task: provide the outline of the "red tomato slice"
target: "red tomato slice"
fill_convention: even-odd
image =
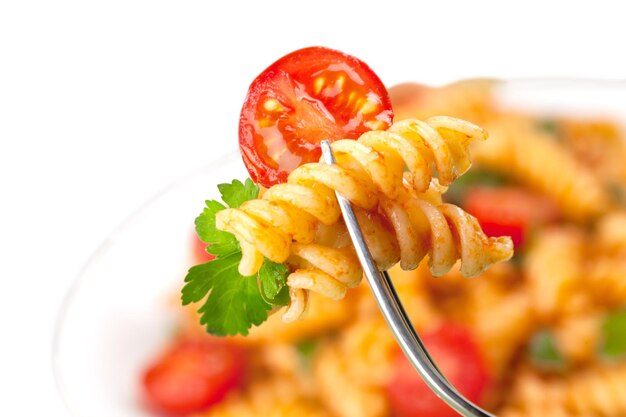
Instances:
[[[209,338],[200,340],[185,340],[177,343],[168,350],[150,366],[144,374],[143,383],[144,393],[149,405],[156,410],[172,415],[184,415],[201,411],[220,401],[228,392],[239,385],[244,375],[245,369],[243,353],[236,347],[222,340]]]
[[[386,89],[378,77],[365,63],[354,57],[338,51],[321,47],[309,47],[291,53],[278,60],[259,75],[251,84],[241,112],[239,128],[239,143],[244,162],[252,179],[266,187],[285,181],[289,172],[304,163],[318,161],[321,155],[319,142],[324,139],[335,140],[344,138],[355,139],[365,132],[374,129],[386,129],[391,125],[393,117],[391,103]]]
[[[193,250],[193,256],[195,264],[200,264],[205,263],[214,259],[215,257],[214,255],[210,254],[206,251],[207,244],[201,241],[198,237],[194,231],[192,238]]]
[[[487,236],[511,236],[515,247],[520,247],[534,228],[553,222],[559,218],[559,211],[557,206],[550,200],[544,197],[533,194],[525,189],[514,187],[502,187],[498,188],[482,187],[476,187],[468,191],[465,197],[463,207],[471,214],[477,218]]]
[[[483,361],[477,345],[468,329],[453,323],[446,323],[434,331],[423,335],[422,339],[433,359],[439,368],[453,386],[468,399],[478,405],[490,381],[486,366]],[[458,417],[457,413],[449,407],[430,390],[404,355],[399,352],[394,369],[394,374],[388,387],[388,397],[395,417]]]

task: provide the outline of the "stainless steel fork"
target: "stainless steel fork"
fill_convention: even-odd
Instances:
[[[338,193],[336,193],[343,217],[361,265],[380,309],[403,352],[425,382],[434,393],[462,416],[471,417],[496,417],[483,410],[460,394],[447,380],[435,364],[413,326],[397,294],[387,271],[379,271],[364,240],[362,232],[356,218],[350,202]],[[329,142],[325,140],[321,142],[324,161],[328,164],[335,164],[336,162]]]

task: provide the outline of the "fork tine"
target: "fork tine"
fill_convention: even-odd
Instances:
[[[462,396],[446,379],[433,361],[414,328],[397,294],[387,271],[380,272],[377,267],[366,244],[361,230],[349,201],[336,192],[337,197],[342,214],[363,270],[372,290],[381,311],[402,350],[424,381],[435,394],[461,415],[467,417],[494,417],[493,415],[483,410]],[[328,164],[336,163],[329,141],[325,140],[321,142],[324,161]]]

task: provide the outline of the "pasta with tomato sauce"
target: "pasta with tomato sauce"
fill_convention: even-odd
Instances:
[[[243,255],[239,268],[242,275],[253,275],[261,268],[264,257],[278,263],[287,262],[294,269],[289,276],[291,303],[284,316],[286,322],[299,318],[306,308],[307,291],[312,290],[333,299],[342,299],[347,289],[360,284],[362,272],[351,247],[329,247],[315,241],[316,222],[332,227],[339,222],[340,212],[333,191],[337,191],[351,201],[357,209],[356,214],[374,258],[381,269],[387,269],[399,261],[403,269],[414,269],[427,254],[434,276],[445,274],[460,258],[462,275],[469,277],[477,275],[493,263],[508,260],[512,255],[512,245],[509,238],[487,238],[473,217],[451,204],[432,204],[420,196],[434,181],[441,186],[447,186],[470,167],[467,148],[472,141],[486,139],[485,132],[471,123],[448,117],[434,117],[423,121],[411,119],[398,122],[385,131],[373,131],[363,134],[356,140],[338,140],[331,145],[339,163],[333,166],[322,163],[303,164],[288,175],[287,183],[275,185],[267,190],[261,199],[247,201],[239,208],[220,211],[216,217],[217,228],[234,234],[240,242]],[[435,166],[438,174],[436,180],[432,177],[431,166]],[[392,225],[392,234],[384,225]],[[403,175],[405,165],[409,173]]]
[[[402,356],[362,276],[334,198],[335,189],[352,201],[379,267],[388,268],[399,296],[432,357],[455,388],[482,407],[498,416],[616,417],[625,415],[626,335],[626,203],[615,190],[626,189],[626,177],[621,176],[626,135],[618,122],[582,116],[555,116],[502,107],[496,99],[497,81],[470,80],[438,88],[406,84],[389,89],[397,122],[390,122],[388,102],[369,69],[348,61],[373,86],[368,96],[346,73],[313,66],[337,56],[316,51],[315,60],[303,60],[316,75],[309,80],[290,58],[283,62],[298,84],[307,87],[303,109],[288,97],[271,79],[259,77],[258,104],[246,103],[244,110],[261,121],[248,127],[244,147],[267,140],[272,151],[260,156],[247,149],[246,163],[258,164],[250,175],[266,188],[240,202],[227,195],[213,219],[226,233],[212,243],[218,264],[254,281],[247,293],[261,291],[263,267],[284,262],[284,304],[268,298],[269,318],[247,334],[218,338],[206,334],[207,312],[191,304],[182,310],[179,331],[172,341],[173,349],[190,342],[206,343],[205,360],[193,355],[183,363],[198,363],[190,369],[177,358],[160,358],[150,369],[168,383],[157,387],[144,379],[145,390],[160,400],[161,410],[186,404],[183,416],[224,417],[235,415],[369,417],[456,416],[455,412],[434,396]],[[321,126],[339,162],[336,167],[317,162],[320,154],[299,154],[315,146],[300,129],[281,130],[304,110],[306,119],[324,120],[318,109],[339,112],[333,127]],[[227,250],[231,238],[242,254],[220,262]],[[263,104],[269,99],[276,99],[285,111],[279,114],[276,107]],[[516,254],[507,261],[511,243],[501,236],[512,236]],[[178,385],[207,387],[201,391],[173,389]],[[443,246],[434,246],[432,238],[444,233]],[[279,138],[299,145],[282,149]],[[206,297],[223,294],[214,287]],[[275,313],[286,307],[286,319]],[[594,144],[586,144],[584,137],[593,137]],[[467,156],[476,156],[470,169]],[[208,312],[219,314],[215,303]]]

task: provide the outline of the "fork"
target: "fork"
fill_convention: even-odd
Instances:
[[[366,244],[361,230],[354,213],[351,202],[336,192],[337,199],[346,225],[362,268],[379,307],[397,342],[410,362],[431,390],[449,406],[461,415],[467,417],[496,417],[471,402],[463,396],[450,384],[434,362],[413,326],[399,298],[387,271],[380,272],[377,267]],[[324,162],[330,165],[337,163],[328,140],[322,140],[321,145]]]

